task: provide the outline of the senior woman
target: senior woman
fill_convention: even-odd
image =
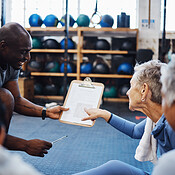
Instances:
[[[169,62],[167,67],[161,69],[162,77],[161,75],[162,89],[162,103],[163,111],[169,124],[171,125],[175,132],[175,59]],[[151,175],[166,175],[164,174],[170,175],[174,175],[175,173],[175,165],[174,167],[175,161],[175,150],[173,150],[163,155],[159,160],[153,171],[153,174]]]
[[[131,122],[121,118],[117,115],[113,114],[106,110],[98,109],[90,108],[92,109],[85,109],[85,110],[89,116],[82,120],[92,120],[96,119],[100,117],[105,119],[108,123],[118,130],[131,137],[135,139],[141,139],[139,145],[136,150],[135,158],[140,161],[150,161],[155,163],[157,159],[157,147],[159,148],[160,154],[162,154],[175,148],[175,134],[163,115],[161,103],[161,85],[160,78],[161,74],[160,69],[165,66],[166,68],[166,64],[160,62],[155,60],[150,61],[140,65],[136,65],[134,69],[135,71],[133,76],[130,82],[130,88],[127,93],[129,100],[129,109],[133,111],[135,110],[143,112],[148,118],[137,124]],[[96,168],[79,173],[77,175],[144,175],[149,173],[125,163],[117,160],[112,160]]]

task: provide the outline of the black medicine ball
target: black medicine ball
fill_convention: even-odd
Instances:
[[[45,86],[44,89],[44,94],[47,95],[57,95],[58,93],[58,88],[53,84],[49,84]]]
[[[93,68],[93,73],[102,74],[108,74],[109,72],[109,68],[107,64],[103,63],[97,63]]]
[[[124,42],[123,43],[121,47],[121,50],[125,50],[130,51],[134,50],[134,46],[132,42],[132,41],[129,40]]]
[[[46,49],[60,49],[61,48],[60,43],[59,43],[54,39],[49,39],[45,40],[42,44],[43,48]]]
[[[95,46],[96,50],[110,50],[110,45],[108,41],[104,39],[98,39]]]
[[[27,67],[29,71],[37,72],[41,71],[42,67],[41,62],[38,62],[34,60],[33,60],[28,63],[28,67]]]

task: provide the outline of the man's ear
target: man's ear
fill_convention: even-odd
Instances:
[[[1,41],[0,42],[0,49],[3,49],[7,47],[7,43],[3,40]]]
[[[145,100],[147,96],[149,91],[149,87],[147,83],[144,83],[142,87],[141,88],[141,96],[143,100]]]

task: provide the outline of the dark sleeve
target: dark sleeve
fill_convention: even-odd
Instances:
[[[11,66],[10,73],[10,77],[8,78],[11,78],[7,81],[10,81],[17,80],[19,76],[20,70],[14,70]]]
[[[120,117],[114,114],[111,114],[111,118],[110,119],[109,124],[118,130],[134,139],[141,139],[142,135],[143,135],[146,122],[146,119],[137,124],[133,122],[131,122]]]

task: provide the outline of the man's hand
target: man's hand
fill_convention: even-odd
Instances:
[[[26,144],[25,152],[29,154],[30,155],[34,156],[45,157],[43,156],[49,152],[46,150],[48,150],[52,147],[52,143],[42,140],[36,139],[32,139],[34,140],[28,140]]]
[[[57,106],[53,107],[47,108],[46,112],[46,116],[53,119],[59,119],[60,115],[62,111],[68,111],[69,109],[70,108],[65,108],[62,106]]]

